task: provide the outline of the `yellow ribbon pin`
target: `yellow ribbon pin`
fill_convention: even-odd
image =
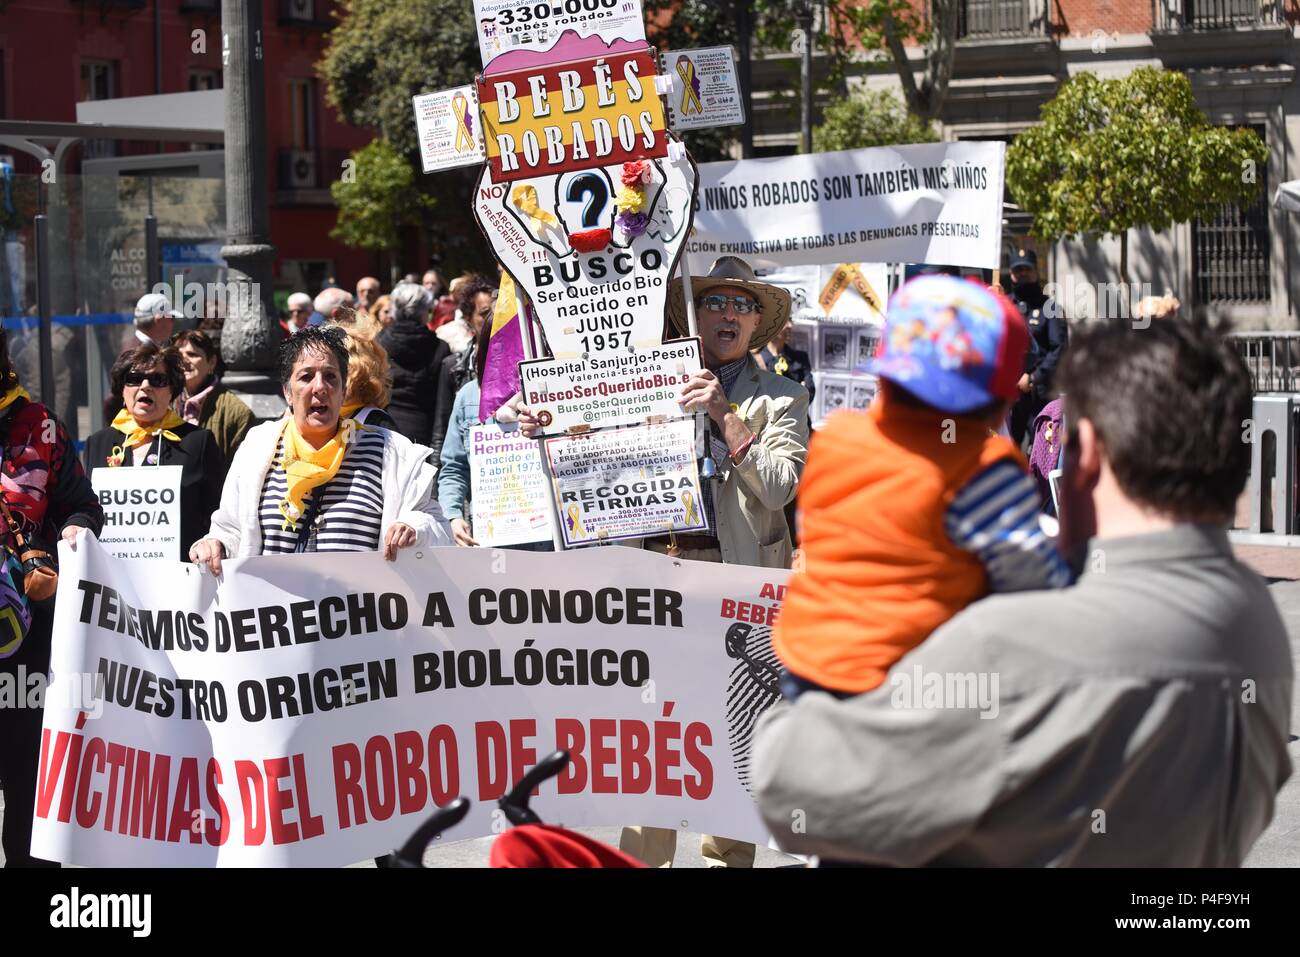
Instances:
[[[872,287],[856,263],[838,265],[818,297],[818,301],[824,312],[829,313],[848,286],[852,285],[873,310],[879,313],[884,312],[880,297]]]
[[[568,518],[571,535],[574,538],[586,538],[586,532],[581,523],[579,506],[575,504],[570,506],[568,510]]]
[[[453,110],[456,116],[457,126],[457,134],[454,148],[458,152],[464,153],[472,151],[475,145],[471,132],[468,119],[468,102],[463,93],[457,93],[454,97],[452,102]]]
[[[690,491],[685,491],[682,496],[682,500],[686,511],[685,522],[686,526],[695,526],[698,522],[696,508],[693,495]]]
[[[540,208],[538,202],[538,194],[536,188],[531,185],[520,184],[514,187],[511,194],[511,203],[517,207],[524,215],[528,217],[534,229],[539,231],[545,226],[559,226],[559,221],[556,216]]]
[[[694,112],[703,113],[702,104],[694,85],[695,66],[688,56],[678,56],[675,69],[683,81],[683,95],[679,110],[684,115],[689,114],[693,105]]]

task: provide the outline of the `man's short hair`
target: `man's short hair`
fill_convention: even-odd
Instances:
[[[1055,378],[1065,397],[1065,419],[1073,442],[1079,420],[1086,418],[1093,424],[1120,489],[1133,501],[1185,521],[1223,522],[1232,516],[1248,475],[1251,450],[1245,430],[1252,413],[1252,392],[1248,371],[1232,346],[1203,319],[1160,321],[1139,329],[1126,322],[1096,322],[1073,337]]]
[[[353,296],[345,290],[338,287],[327,287],[316,296],[313,304],[315,311],[329,319],[333,310],[342,304],[350,304]]]
[[[302,309],[310,312],[313,308],[313,302],[311,297],[305,293],[298,292],[291,294],[288,298],[287,303],[288,309]]]

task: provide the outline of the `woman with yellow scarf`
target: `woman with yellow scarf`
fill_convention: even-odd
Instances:
[[[345,331],[335,326],[309,326],[283,342],[280,349],[279,372],[289,415],[253,428],[236,454],[208,535],[190,550],[190,559],[220,576],[223,558],[325,551],[380,551],[391,561],[401,547],[452,544],[451,533],[432,491],[436,471],[427,461],[430,450],[384,428],[365,425],[341,415],[350,365]]]
[[[177,350],[148,343],[122,354],[111,369],[110,382],[115,394],[123,395],[123,405],[110,426],[88,437],[85,450],[85,467],[88,472],[101,468],[181,466],[180,505],[180,550],[173,560],[183,560],[193,543],[207,531],[209,517],[219,502],[226,461],[210,431],[185,422],[171,407],[185,386],[182,359]]]

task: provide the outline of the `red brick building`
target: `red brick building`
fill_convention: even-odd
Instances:
[[[8,0],[0,5],[0,120],[76,121],[78,102],[220,88],[222,81],[220,0]],[[314,73],[332,23],[333,0],[264,0],[265,71],[271,240],[278,252],[274,268],[278,293],[318,285],[329,274],[346,284],[373,270],[376,258],[369,252],[348,248],[328,237],[337,215],[328,188],[349,152],[369,142],[372,133],[344,125],[324,102],[322,85]],[[60,165],[70,174],[84,173],[83,159],[126,173],[145,165],[139,157],[187,153],[190,146],[98,141],[76,146]],[[38,173],[36,160],[17,153],[18,174]],[[16,152],[0,144],[0,154]],[[215,220],[224,226],[223,212]]]

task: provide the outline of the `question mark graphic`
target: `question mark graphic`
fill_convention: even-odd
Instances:
[[[566,193],[566,199],[571,202],[575,202],[585,195],[588,199],[582,215],[582,224],[584,228],[593,228],[599,226],[600,216],[609,201],[609,190],[603,177],[595,174],[588,174],[572,179]]]

